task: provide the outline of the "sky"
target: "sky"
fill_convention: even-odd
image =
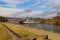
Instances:
[[[0,16],[11,17],[17,17],[21,18],[22,17],[37,17],[48,18],[56,16],[56,12],[58,11],[59,13],[60,9],[60,0],[0,0]]]

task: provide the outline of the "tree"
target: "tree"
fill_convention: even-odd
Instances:
[[[7,18],[0,16],[0,22],[4,22],[8,21]]]

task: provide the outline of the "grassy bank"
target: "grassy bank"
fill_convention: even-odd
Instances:
[[[0,25],[0,40],[12,40],[12,39],[8,33],[5,29],[3,25],[2,24],[1,22]]]

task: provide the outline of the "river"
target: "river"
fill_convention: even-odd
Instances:
[[[54,25],[42,24],[33,24],[29,23],[31,24],[24,24],[31,27],[35,27],[39,29],[47,30],[48,31],[52,31],[58,33],[60,33],[60,25]]]
[[[24,24],[30,27],[35,27],[39,29],[47,30],[48,31],[52,31],[58,33],[60,33],[60,25],[54,25],[44,24],[32,23],[26,23],[28,24]],[[17,22],[11,22],[17,24],[19,23]]]

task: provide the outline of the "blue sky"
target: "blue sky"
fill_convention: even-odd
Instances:
[[[46,17],[46,14],[48,18],[50,16],[52,15],[53,16],[57,15],[53,13],[52,11],[49,10],[54,10],[55,13],[56,10],[53,9],[55,9],[58,8],[60,6],[60,0],[0,0],[0,12],[1,13],[0,16],[8,16],[8,15],[12,17],[14,17],[15,14],[17,17],[23,17],[23,16],[26,17],[26,15],[29,15],[30,14],[30,16],[29,17],[37,17],[38,16],[38,17],[44,17],[45,16]],[[52,14],[49,13],[47,14],[47,12],[44,11],[48,11],[51,12]],[[58,7],[55,6],[58,5]],[[26,10],[27,12],[24,11]],[[28,10],[29,10],[29,13]],[[12,11],[12,14],[11,11]],[[18,13],[19,13],[19,16]],[[7,15],[7,14],[9,14]],[[55,7],[55,8],[54,8]],[[10,9],[10,10],[9,9]],[[21,14],[22,13],[22,14]],[[5,14],[5,15],[4,15]],[[33,15],[32,14],[33,14]],[[31,15],[32,15],[32,16]]]
[[[3,5],[1,7],[8,7],[8,8],[19,8],[19,9],[24,9],[28,7],[32,8],[33,11],[43,11],[48,9],[48,7],[41,7],[47,4],[47,1],[39,0],[39,2],[37,0],[34,0],[32,1],[32,0],[29,0],[29,1],[26,0],[27,1],[23,0],[21,1],[21,0],[16,0],[16,1],[14,0],[12,1],[12,0],[10,1],[10,3],[8,3],[9,1],[6,0],[4,1],[4,0],[3,1],[0,1],[0,5]],[[17,2],[20,1],[20,2]],[[12,2],[14,2],[12,3]],[[20,3],[20,2],[22,2]],[[6,2],[5,1],[6,1]],[[14,1],[15,1],[15,2]],[[16,3],[15,2],[16,2]],[[36,4],[36,5],[35,4]],[[40,6],[40,7],[39,7]]]

